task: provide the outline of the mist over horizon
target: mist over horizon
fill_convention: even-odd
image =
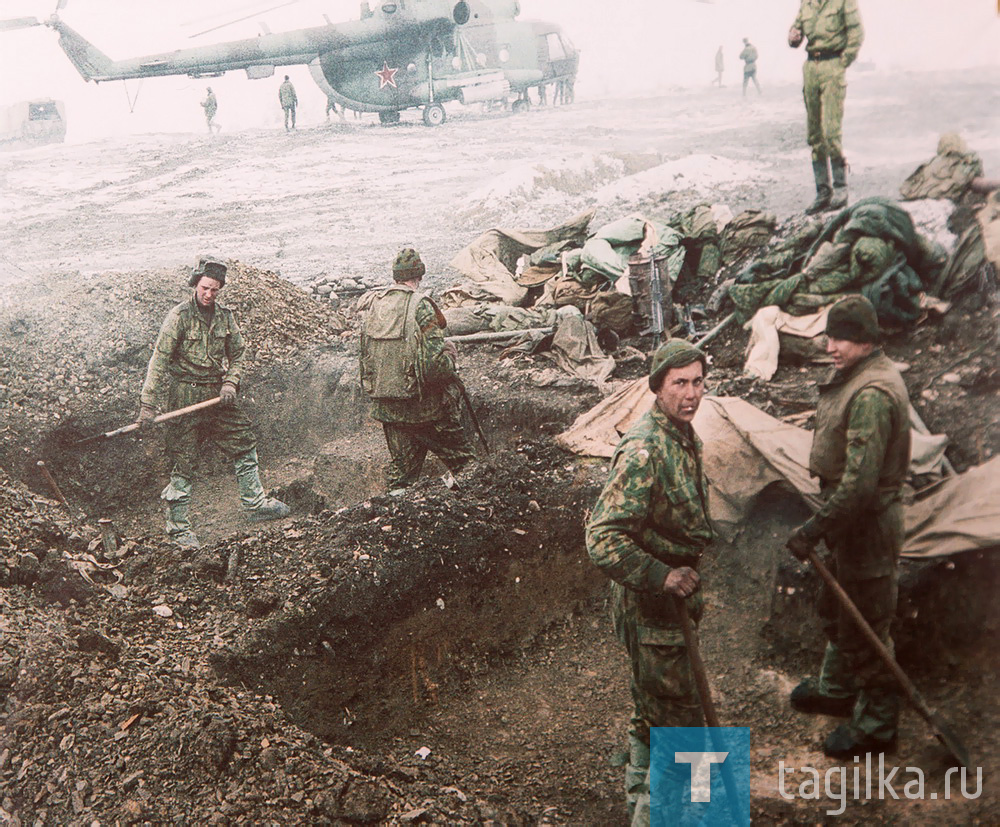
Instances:
[[[610,16],[608,3],[594,0],[521,0],[521,20],[540,19],[557,23],[582,52],[576,92],[579,100],[656,95],[682,89],[712,91],[715,52],[722,45],[725,59],[724,83],[731,89],[741,85],[742,63],[737,59],[745,36],[759,49],[759,79],[763,87],[800,83],[803,49],[789,49],[784,38],[798,8],[798,0],[666,0],[624,0]],[[227,131],[251,128],[278,128],[282,119],[276,88],[287,71],[298,90],[300,123],[305,126],[323,121],[325,98],[304,66],[280,67],[272,78],[249,82],[244,72],[231,72],[221,77],[194,79],[184,76],[98,84],[84,82],[64,54],[53,31],[41,26],[0,33],[0,106],[31,98],[53,98],[66,102],[69,142],[121,134],[156,132],[204,132],[204,120],[200,102],[211,84],[219,100],[218,120]],[[354,0],[306,0],[267,10],[274,3],[182,0],[154,8],[109,0],[70,0],[60,17],[114,60],[258,36],[264,23],[272,33],[325,24],[324,14],[335,23],[359,18],[359,3]],[[859,0],[867,37],[858,60],[869,70],[881,73],[932,71],[977,71],[977,67],[1000,66],[1000,18],[990,4],[977,0],[958,0],[946,6],[936,0],[908,0],[904,16],[897,0]],[[0,6],[2,18],[33,16],[43,20],[52,12],[51,0],[7,0]]]

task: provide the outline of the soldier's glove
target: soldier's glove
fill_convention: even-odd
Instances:
[[[797,48],[801,45],[803,38],[803,33],[799,28],[792,26],[789,30],[787,38],[789,46],[792,48]]]
[[[230,382],[224,382],[221,387],[220,393],[221,403],[223,406],[230,407],[236,404],[237,390],[237,386]]]
[[[137,422],[141,430],[148,430],[154,423],[156,415],[156,409],[151,406],[141,403],[139,416]]]
[[[803,533],[801,527],[793,532],[786,542],[786,546],[793,555],[799,560],[804,562],[808,561],[810,552],[814,551],[817,541],[808,537]]]
[[[444,354],[451,357],[453,361],[457,360],[458,352],[457,347],[454,342],[450,341],[445,341],[443,348]]]

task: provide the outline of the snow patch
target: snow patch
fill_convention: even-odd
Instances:
[[[650,195],[658,195],[677,190],[694,190],[708,194],[714,189],[732,187],[752,181],[758,182],[775,179],[766,172],[764,165],[714,155],[696,154],[664,163],[601,187],[596,193],[596,201],[603,206],[618,202],[635,203]]]

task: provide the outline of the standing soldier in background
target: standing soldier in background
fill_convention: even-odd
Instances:
[[[649,825],[650,727],[703,727],[703,716],[675,603],[677,598],[685,598],[693,621],[699,621],[703,605],[698,568],[715,535],[709,521],[707,482],[703,474],[701,443],[691,425],[704,393],[705,354],[683,339],[670,339],[655,352],[648,381],[656,397],[653,407],[624,435],[612,458],[609,478],[595,506],[587,528],[587,548],[592,561],[611,578],[612,620],[631,661],[631,689],[634,705],[629,734],[629,757],[625,778],[626,800],[632,825]]]
[[[242,506],[252,521],[274,520],[288,515],[289,507],[277,499],[266,497],[260,480],[256,442],[248,416],[238,407],[237,396],[245,363],[245,345],[232,311],[215,303],[226,282],[227,266],[220,259],[202,255],[193,269],[188,284],[195,289],[190,299],[175,306],[166,316],[157,339],[141,393],[139,425],[147,428],[160,410],[174,410],[221,396],[219,405],[170,420],[166,427],[166,452],[172,463],[170,482],[160,495],[166,506],[166,529],[169,539],[182,548],[198,548],[200,544],[189,519],[193,475],[199,454],[199,438],[210,438],[233,462]]]
[[[723,46],[720,45],[715,56],[715,70],[717,76],[713,83],[721,88],[723,84],[722,84],[724,65]]]
[[[840,300],[829,310],[826,333],[835,370],[827,382],[820,385],[815,429],[809,463],[811,475],[819,477],[825,505],[791,535],[786,546],[801,560],[822,538],[833,555],[832,572],[875,632],[892,652],[890,629],[897,601],[897,560],[903,542],[902,490],[910,459],[909,395],[899,371],[878,346],[879,328],[875,309],[867,299],[857,294]],[[828,587],[824,586],[818,608],[828,640],[819,677],[806,679],[791,692],[791,706],[802,712],[850,716],[850,722],[835,729],[825,740],[824,751],[829,756],[847,759],[892,748],[896,741],[900,701],[896,681],[852,617],[839,607]]]
[[[856,58],[865,37],[856,0],[801,0],[800,10],[788,34],[788,44],[795,49],[806,39],[807,59],[803,68],[803,91],[807,117],[807,139],[810,147],[817,194],[816,199],[804,212],[814,214],[829,209],[840,209],[847,205],[847,166],[842,149],[842,124],[846,83],[846,69]]]
[[[455,365],[456,347],[444,339],[445,319],[429,295],[417,292],[426,268],[416,251],[407,247],[397,255],[392,268],[394,284],[365,297],[358,305],[364,314],[361,332],[361,383],[373,402],[373,418],[382,423],[391,459],[388,486],[391,491],[411,485],[419,477],[428,449],[436,454],[451,472],[457,472],[475,457],[464,432],[461,419],[461,389]]]
[[[744,47],[739,56],[740,60],[744,61],[743,81],[742,92],[745,98],[748,82],[752,80],[759,95],[761,91],[757,78],[757,67],[756,62],[758,58],[758,53],[756,47],[751,44],[748,38],[743,38]]]
[[[284,79],[279,88],[279,100],[284,112],[284,125],[287,132],[296,129],[296,115],[297,97],[295,89],[293,85],[290,81],[289,76],[285,74]]]
[[[201,104],[204,110],[207,126],[210,133],[215,129],[217,131],[222,128],[213,122],[218,107],[216,97],[211,87],[208,87],[206,99]]]

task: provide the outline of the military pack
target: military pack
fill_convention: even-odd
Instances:
[[[393,286],[374,294],[367,308],[361,330],[360,370],[362,387],[373,399],[414,399],[421,396],[419,357],[421,332],[416,321],[416,307],[426,295],[409,289]]]

